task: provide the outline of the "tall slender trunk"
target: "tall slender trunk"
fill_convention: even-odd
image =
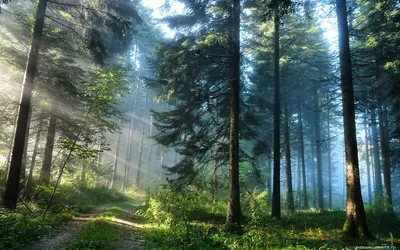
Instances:
[[[273,218],[280,219],[281,217],[280,191],[280,74],[279,76],[280,69],[279,65],[280,57],[279,31],[280,27],[279,8],[279,5],[277,2],[274,11],[274,75],[274,165],[273,172],[274,170],[273,183],[272,206],[272,212],[271,214]]]
[[[270,156],[268,156],[267,169],[266,168],[267,174],[267,180],[268,198],[268,203],[269,205],[272,201],[272,169],[272,160]]]
[[[25,136],[25,140],[23,157],[21,167],[20,177],[22,184],[25,180],[26,174],[26,169],[28,161],[28,154],[29,137],[31,118],[31,112],[29,112],[28,119],[27,127]]]
[[[291,156],[290,143],[289,123],[288,112],[288,106],[287,101],[284,105],[284,134],[285,148],[286,170],[286,193],[288,210],[292,212],[295,210],[294,205],[293,193],[292,182]]]
[[[143,116],[143,120],[141,134],[141,138],[139,152],[138,166],[136,180],[136,189],[139,189],[140,185],[140,179],[142,164],[143,151],[144,141],[145,123],[145,121],[147,105],[148,98],[147,97],[147,93],[146,91],[145,99],[144,112]]]
[[[382,197],[383,193],[382,181],[381,174],[381,166],[379,150],[380,152],[379,143],[377,128],[376,113],[375,108],[371,108],[371,120],[372,140],[373,147],[374,163],[375,183],[375,198]]]
[[[346,221],[344,225],[343,231],[346,235],[355,237],[362,236],[360,237],[370,238],[372,236],[368,229],[366,222],[366,218],[361,191],[360,178],[356,132],[355,117],[355,111],[353,85],[352,76],[352,68],[350,50],[348,25],[347,22],[347,15],[346,0],[336,0],[336,7],[338,24],[339,42],[339,53],[340,61],[341,81],[343,112],[344,135],[345,141],[346,163]]]
[[[42,168],[40,174],[40,180],[43,184],[48,185],[50,181],[51,168],[52,164],[52,158],[54,146],[55,137],[56,129],[57,118],[53,112],[54,111],[51,111],[48,125],[46,142]]]
[[[387,140],[387,135],[385,125],[383,110],[382,106],[379,106],[378,112],[379,114],[379,124],[380,136],[381,140],[380,141],[382,160],[382,167],[383,171],[384,183],[385,198],[387,205],[387,209],[389,212],[393,212],[392,198],[391,183],[390,162],[389,150]]]
[[[297,185],[296,192],[297,190],[296,205],[299,210],[301,207],[301,180],[302,176],[301,167],[301,154],[299,149],[298,154],[297,172]]]
[[[38,55],[42,37],[46,8],[47,4],[47,0],[38,0],[32,37],[25,74],[22,86],[21,97],[16,126],[16,130],[13,147],[13,151],[4,194],[3,201],[4,207],[8,209],[14,209],[17,203],[19,192],[20,173],[25,142],[26,138],[25,138],[32,95],[34,78],[35,76],[38,59]]]
[[[27,181],[25,187],[25,198],[28,199],[32,190],[33,184],[33,172],[35,165],[38,149],[39,144],[40,140],[41,132],[44,121],[45,120],[41,117],[38,125],[36,137],[30,165],[29,173]]]
[[[230,41],[231,43],[231,68],[229,84],[230,86],[230,122],[229,145],[229,175],[227,215],[226,223],[228,227],[234,230],[240,228],[240,219],[241,215],[240,200],[239,177],[239,117],[240,109],[239,105],[240,101],[240,13],[241,11],[240,0],[232,0],[232,11],[230,19],[231,23]]]
[[[364,116],[364,124],[365,136],[366,160],[367,176],[368,194],[369,199],[368,200],[370,205],[372,205],[372,200],[371,183],[371,175],[370,171],[369,152],[369,144],[368,140],[369,140],[368,136],[369,132],[367,125],[367,114],[365,111]]]
[[[99,151],[97,156],[96,167],[99,169],[102,163],[103,154],[102,150],[103,150],[101,146],[101,143],[99,143]],[[100,184],[99,179],[100,181],[100,176],[98,175],[96,175],[95,185],[95,189]]]
[[[331,167],[332,163],[331,162],[331,142],[330,123],[330,118],[331,120],[330,113],[330,108],[328,108],[327,112],[327,116],[328,142],[327,144],[328,148],[328,206],[331,211],[332,209],[332,171]]]
[[[134,133],[134,127],[135,117],[136,107],[138,96],[139,91],[141,86],[140,82],[141,74],[141,68],[139,71],[137,84],[135,93],[134,98],[133,108],[130,110],[132,114],[132,116],[129,129],[128,142],[125,164],[124,169],[124,175],[122,189],[123,191],[127,188],[128,184],[129,175],[129,171],[131,164],[132,152],[132,148]],[[136,44],[135,48],[134,65],[134,67],[136,67],[137,57],[137,50],[138,46]],[[131,99],[129,102],[129,109],[131,105]]]
[[[148,145],[149,143],[149,151],[147,161],[149,172],[151,174],[153,173],[152,164],[152,151],[153,147],[152,143],[153,129],[153,117],[151,114],[150,121],[150,125],[149,140]]]
[[[318,205],[319,209],[324,210],[323,193],[323,186],[322,169],[322,165],[321,144],[321,135],[320,130],[321,126],[320,121],[320,115],[319,98],[316,86],[314,86],[314,105],[315,113],[314,111],[315,117],[315,128],[316,150],[316,156],[317,162],[316,166],[317,174],[317,178],[318,200]]]
[[[304,210],[309,208],[308,199],[307,187],[306,178],[306,170],[305,161],[304,142],[304,134],[303,129],[302,114],[302,110],[301,101],[299,100],[298,120],[299,128],[300,148],[301,161],[302,177],[303,187],[302,191],[303,197],[303,206]]]
[[[111,183],[111,189],[115,189],[116,185],[116,183],[118,175],[118,165],[119,155],[121,139],[121,133],[119,133],[118,136],[116,147],[115,157],[114,160],[114,164],[112,176]],[[120,127],[122,122],[120,118],[119,123],[119,127]]]
[[[315,179],[316,177],[316,171],[315,152],[315,148],[316,148],[313,142],[313,140],[312,139],[310,144],[311,148],[311,166],[310,175],[313,194],[313,200],[312,198],[313,203],[313,207],[316,208],[317,206],[317,183]],[[312,129],[315,130],[315,123],[313,127],[312,125]]]

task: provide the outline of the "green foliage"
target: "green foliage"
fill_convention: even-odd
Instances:
[[[211,197],[206,191],[201,192],[194,189],[183,192],[174,192],[170,189],[160,189],[151,194],[150,197],[147,210],[143,213],[146,218],[160,224],[160,223],[175,227],[187,227],[188,221],[193,220],[205,219],[211,221],[220,220],[224,218],[225,209],[225,205],[216,204]]]
[[[36,214],[28,214],[15,212],[11,213],[4,210],[0,210],[0,249],[23,249],[31,243],[37,240],[38,237],[50,231],[52,227],[60,224],[72,218],[70,214],[61,213],[55,215],[53,214],[43,217]]]
[[[242,211],[244,216],[247,217],[249,224],[254,226],[258,225],[262,225],[266,221],[269,216],[269,212],[267,204],[268,202],[267,198],[268,194],[266,190],[262,192],[257,192],[259,191],[255,188],[252,194],[246,192],[242,200],[242,207],[243,207]]]
[[[152,195],[150,199],[157,206],[149,204],[149,212],[159,211],[159,217],[170,218],[163,221],[169,223],[182,211],[177,211],[175,216],[169,209],[185,209],[186,216],[189,220],[184,227],[177,225],[171,226],[167,225],[148,228],[144,231],[144,236],[151,249],[282,249],[351,249],[357,246],[390,245],[390,233],[395,239],[400,233],[398,226],[399,220],[397,215],[380,213],[367,215],[368,223],[372,232],[383,241],[375,242],[368,242],[361,240],[345,241],[340,237],[345,215],[345,211],[330,211],[320,212],[316,210],[285,214],[281,221],[272,219],[266,208],[266,193],[254,191],[252,195],[248,194],[243,197],[242,202],[243,212],[249,223],[244,225],[242,235],[234,234],[226,231],[222,221],[218,223],[208,221],[205,216],[212,208],[207,205],[207,200],[198,199],[197,209],[193,208],[190,201],[182,201],[182,197],[178,198],[179,202],[173,202],[173,193],[167,189],[156,196]],[[163,202],[174,203],[166,206],[158,203],[160,196],[164,197]],[[187,215],[196,210],[196,220]],[[194,196],[186,195],[187,199],[197,200]],[[154,220],[155,217],[149,216],[148,218],[158,223],[163,222]],[[400,243],[395,240],[394,244]]]
[[[103,218],[99,218],[90,221],[85,224],[82,229],[69,245],[67,248],[72,250],[83,249],[89,250],[91,249],[102,250],[111,249],[112,240],[113,242],[116,238],[117,234],[116,228],[105,219]]]
[[[114,202],[119,202],[127,200],[127,197],[117,191],[108,189],[103,187],[99,188],[88,188],[77,186],[62,186],[57,189],[52,205],[51,210],[53,212],[69,212],[74,211],[80,213],[87,213],[95,207],[99,205]],[[35,202],[40,208],[45,209],[49,198],[53,188],[52,186],[44,186],[40,188],[38,199]]]

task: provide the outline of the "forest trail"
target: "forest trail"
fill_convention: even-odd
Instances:
[[[70,244],[78,235],[82,231],[84,224],[97,218],[105,218],[109,223],[113,225],[116,230],[116,238],[111,242],[112,248],[110,249],[121,250],[128,250],[132,249],[141,250],[147,249],[145,242],[141,238],[140,230],[143,226],[141,223],[141,218],[134,214],[139,204],[137,200],[131,200],[120,203],[103,205],[92,210],[91,214],[84,214],[74,218],[70,221],[52,230],[49,234],[44,236],[34,245],[29,250],[61,250],[68,249]]]

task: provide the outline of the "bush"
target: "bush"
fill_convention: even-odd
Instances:
[[[267,191],[260,192],[256,189],[255,188],[252,194],[250,194],[246,192],[242,200],[242,207],[243,215],[247,218],[250,225],[259,226],[264,224],[268,219],[269,212],[267,208],[267,199],[268,195]]]

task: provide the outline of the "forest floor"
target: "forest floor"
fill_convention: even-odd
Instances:
[[[134,214],[140,205],[140,201],[132,199],[127,200],[129,201],[103,205],[92,210],[90,214],[83,214],[78,216],[56,228],[47,235],[43,236],[35,245],[27,249],[35,250],[86,249],[109,249],[124,250],[134,249],[141,250],[147,248],[141,237],[141,229],[143,226],[141,217]]]

